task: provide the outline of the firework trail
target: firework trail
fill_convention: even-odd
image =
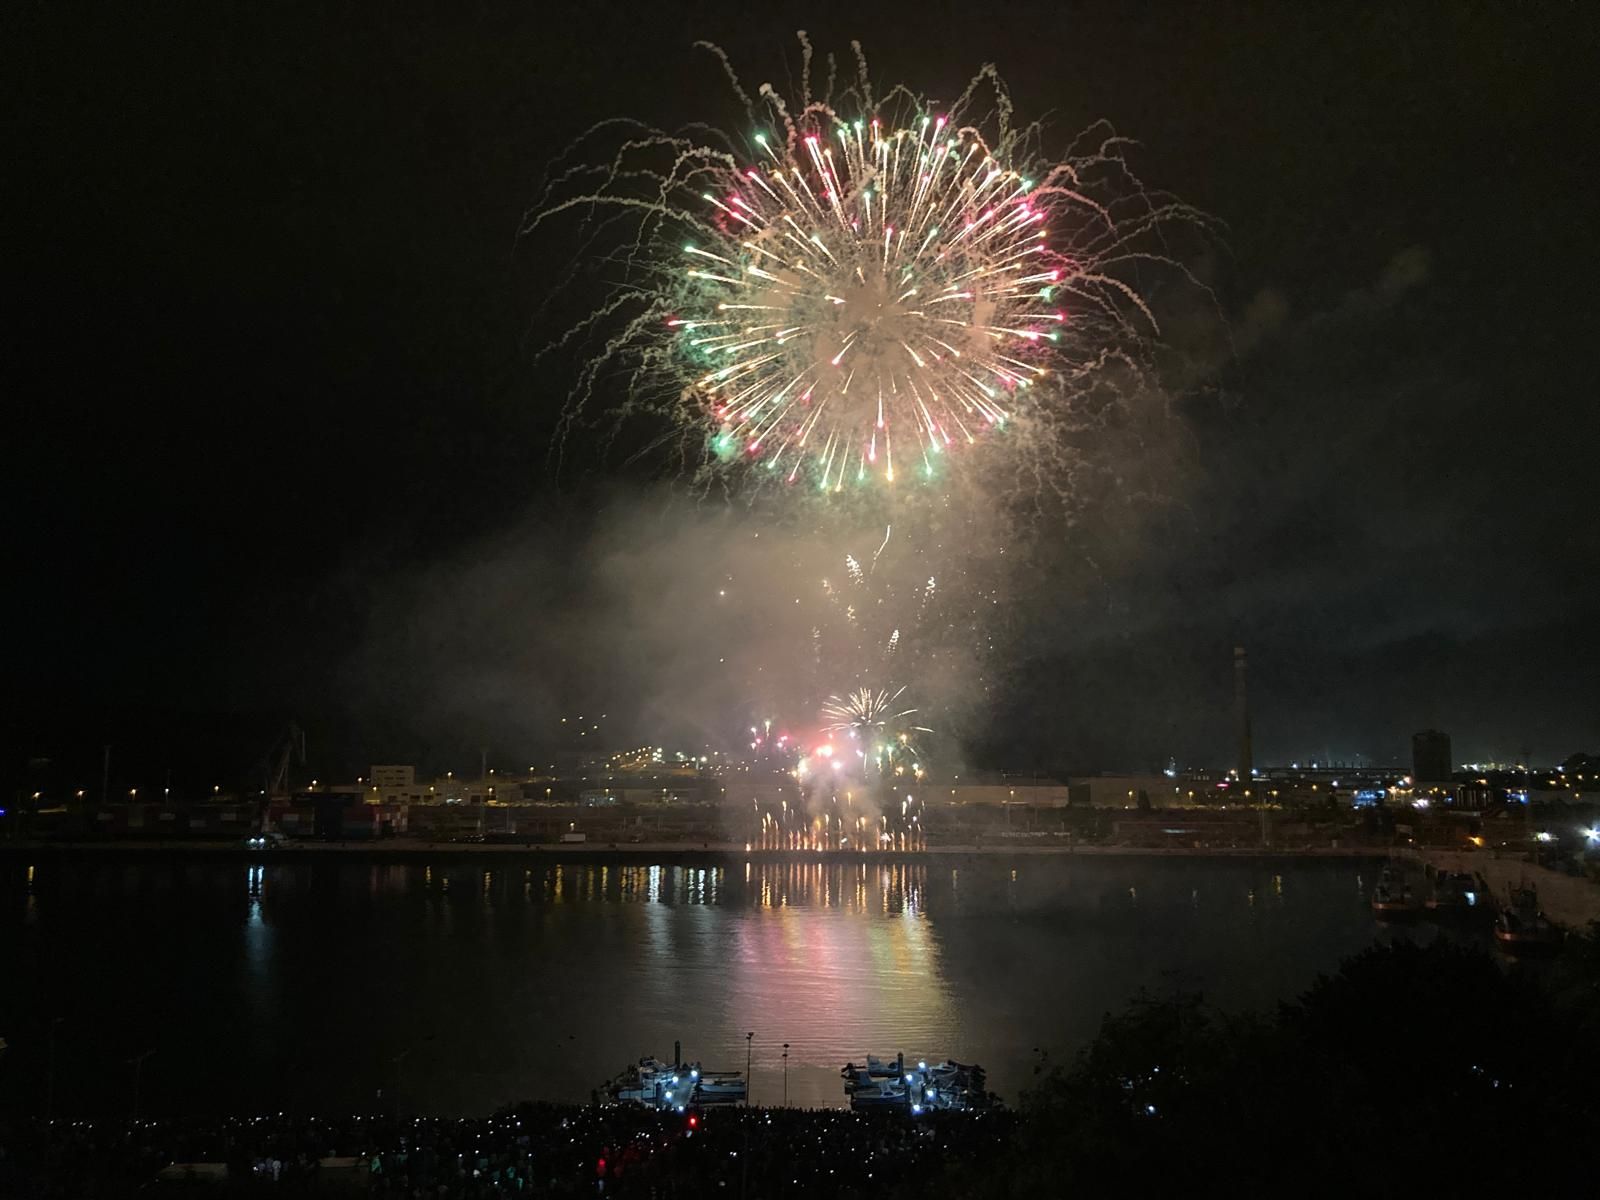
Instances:
[[[818,679],[830,681],[837,689],[820,703],[821,731],[850,759],[859,760],[859,781],[868,787],[910,767],[921,777],[919,735],[932,734],[915,701],[918,685],[926,681],[924,665],[937,654],[940,640],[960,623],[932,619],[937,585],[934,577],[919,575],[926,564],[914,544],[898,545],[899,555],[891,551],[895,528],[886,525],[881,540],[864,562],[852,554],[844,554],[846,573],[839,585],[826,578],[821,581],[826,625],[814,629]],[[837,688],[842,680],[850,680],[852,686]]]
[[[938,584],[932,574],[908,588],[892,583],[905,568],[897,563],[898,572],[881,564],[893,534],[893,525],[885,527],[883,538],[865,566],[852,552],[844,554],[845,576],[839,585],[826,577],[820,580],[831,628],[825,633],[822,623],[812,629],[818,668],[834,675],[842,668],[878,674],[892,665],[902,644],[902,629],[914,639],[925,621]],[[910,568],[916,571],[922,564],[913,559]],[[844,660],[829,663],[830,656]]]
[[[857,45],[858,76],[838,97],[810,95],[810,44],[800,35],[805,58],[798,104],[763,83],[753,100],[728,73],[750,121],[737,137],[702,130],[678,136],[619,121],[595,127],[565,155],[523,226],[528,235],[565,218],[585,230],[587,254],[602,246],[617,276],[613,294],[548,347],[580,356],[563,430],[588,422],[613,430],[624,415],[651,412],[698,467],[811,485],[822,492],[948,473],[979,442],[1010,428],[1022,443],[1037,437],[1108,372],[1140,367],[1158,323],[1136,282],[1140,266],[1162,261],[1160,235],[1175,222],[1205,223],[1192,209],[1147,191],[1127,167],[1124,141],[1105,130],[1063,159],[1043,156],[1038,126],[1013,127],[1009,94],[988,66],[952,104],[939,106],[899,86],[877,97]]]

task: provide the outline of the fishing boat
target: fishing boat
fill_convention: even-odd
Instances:
[[[985,1075],[981,1067],[963,1064],[950,1060],[930,1065],[925,1059],[909,1065],[901,1054],[893,1062],[868,1055],[865,1066],[849,1063],[840,1071],[852,1109],[901,1108],[915,1115],[930,1110],[965,1110],[989,1107],[995,1099],[985,1089]]]
[[[737,1072],[709,1071],[700,1070],[698,1085],[695,1091],[695,1104],[702,1106],[739,1103],[747,1099],[748,1085],[742,1074]]]
[[[846,1089],[851,1108],[856,1110],[876,1108],[906,1108],[908,1103],[906,1087],[892,1080],[884,1080],[876,1082],[864,1082],[852,1087],[847,1084]]]
[[[1374,888],[1370,903],[1375,916],[1382,920],[1399,919],[1415,915],[1419,907],[1410,887],[1402,880],[1388,878],[1387,873]]]
[[[1494,925],[1494,934],[1498,947],[1510,954],[1534,954],[1552,951],[1560,945],[1563,936],[1561,930],[1550,922],[1539,908],[1536,890],[1531,884],[1509,889],[1507,902],[1501,906]]]
[[[741,1072],[704,1071],[699,1063],[682,1063],[681,1047],[675,1043],[674,1063],[669,1064],[652,1057],[641,1058],[604,1086],[605,1093],[613,1102],[638,1105],[660,1111],[686,1111],[690,1108],[736,1103],[746,1099],[749,1087]]]
[[[1429,894],[1424,903],[1425,908],[1438,916],[1461,914],[1475,910],[1478,906],[1480,895],[1477,882],[1472,875],[1464,872],[1440,872],[1435,875]]]
[[[651,1057],[645,1057],[628,1067],[605,1086],[605,1093],[617,1103],[635,1104],[654,1109],[668,1109],[687,1106],[693,1089],[693,1079],[685,1087],[683,1076],[676,1068]]]

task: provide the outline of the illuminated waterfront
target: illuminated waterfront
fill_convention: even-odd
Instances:
[[[148,1111],[361,1108],[382,1091],[426,1112],[480,1112],[516,1098],[580,1100],[631,1058],[683,1049],[711,1067],[743,1069],[746,1032],[754,1031],[754,1100],[775,1103],[783,1093],[782,1043],[789,1043],[788,1098],[799,1105],[842,1104],[838,1067],[869,1052],[950,1056],[988,1066],[991,1085],[1011,1100],[1029,1078],[1035,1046],[1066,1055],[1140,987],[1197,986],[1222,1005],[1264,1005],[1292,994],[1377,936],[1364,895],[1377,873],[1373,862],[1173,859],[986,860],[960,866],[768,863],[723,867],[568,864],[528,868],[441,858],[431,866],[287,861],[252,867],[164,858],[0,866],[0,950],[10,965],[0,991],[10,1037],[57,1017],[57,1111],[127,1111],[133,1056],[154,1048],[142,1071]],[[6,1089],[43,1084],[44,1056],[22,1057],[15,1035]]]

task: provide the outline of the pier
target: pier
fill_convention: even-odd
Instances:
[[[1503,902],[1510,888],[1531,885],[1537,889],[1539,906],[1550,920],[1569,929],[1581,929],[1600,919],[1600,886],[1583,877],[1569,875],[1528,861],[1520,855],[1503,857],[1484,851],[1457,851],[1423,848],[1410,853],[1413,860],[1439,871],[1464,872],[1482,877],[1490,886],[1496,902]]]

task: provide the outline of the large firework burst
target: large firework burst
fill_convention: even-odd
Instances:
[[[1054,160],[1039,154],[1039,129],[1012,127],[1010,98],[992,68],[985,68],[954,103],[941,107],[900,88],[876,98],[864,65],[838,101],[810,96],[810,47],[801,36],[806,55],[800,104],[793,107],[766,84],[755,102],[732,80],[751,117],[745,136],[677,136],[608,122],[577,144],[587,148],[618,127],[629,131],[605,163],[562,166],[526,222],[529,232],[564,214],[580,217],[622,270],[614,294],[555,344],[585,346],[567,416],[577,422],[604,391],[626,388],[622,410],[665,412],[673,432],[700,431],[714,452],[703,462],[759,466],[768,478],[812,482],[825,492],[872,480],[891,483],[909,467],[930,478],[959,451],[995,430],[1063,406],[1113,364],[1132,365],[1157,322],[1133,280],[1133,267],[1160,256],[1144,248],[1150,234],[1172,218],[1193,219],[1190,209],[1149,195],[1125,167],[1121,140],[1106,132],[1087,150]]]
[[[712,366],[694,382],[719,427],[718,445],[760,457],[769,469],[786,468],[791,479],[807,464],[825,489],[882,468],[884,480],[894,481],[894,438],[911,443],[927,470],[936,455],[1007,419],[1011,393],[1047,374],[1041,343],[1058,342],[1066,311],[1050,305],[1072,262],[1051,250],[1041,224],[1048,215],[1030,180],[999,162],[976,129],[949,129],[946,116],[922,116],[916,127],[885,131],[880,121],[825,119],[777,152],[763,133],[754,137],[769,159],[703,197],[716,211],[714,248],[687,245],[690,277],[706,282],[700,318],[674,317],[686,354]]]

